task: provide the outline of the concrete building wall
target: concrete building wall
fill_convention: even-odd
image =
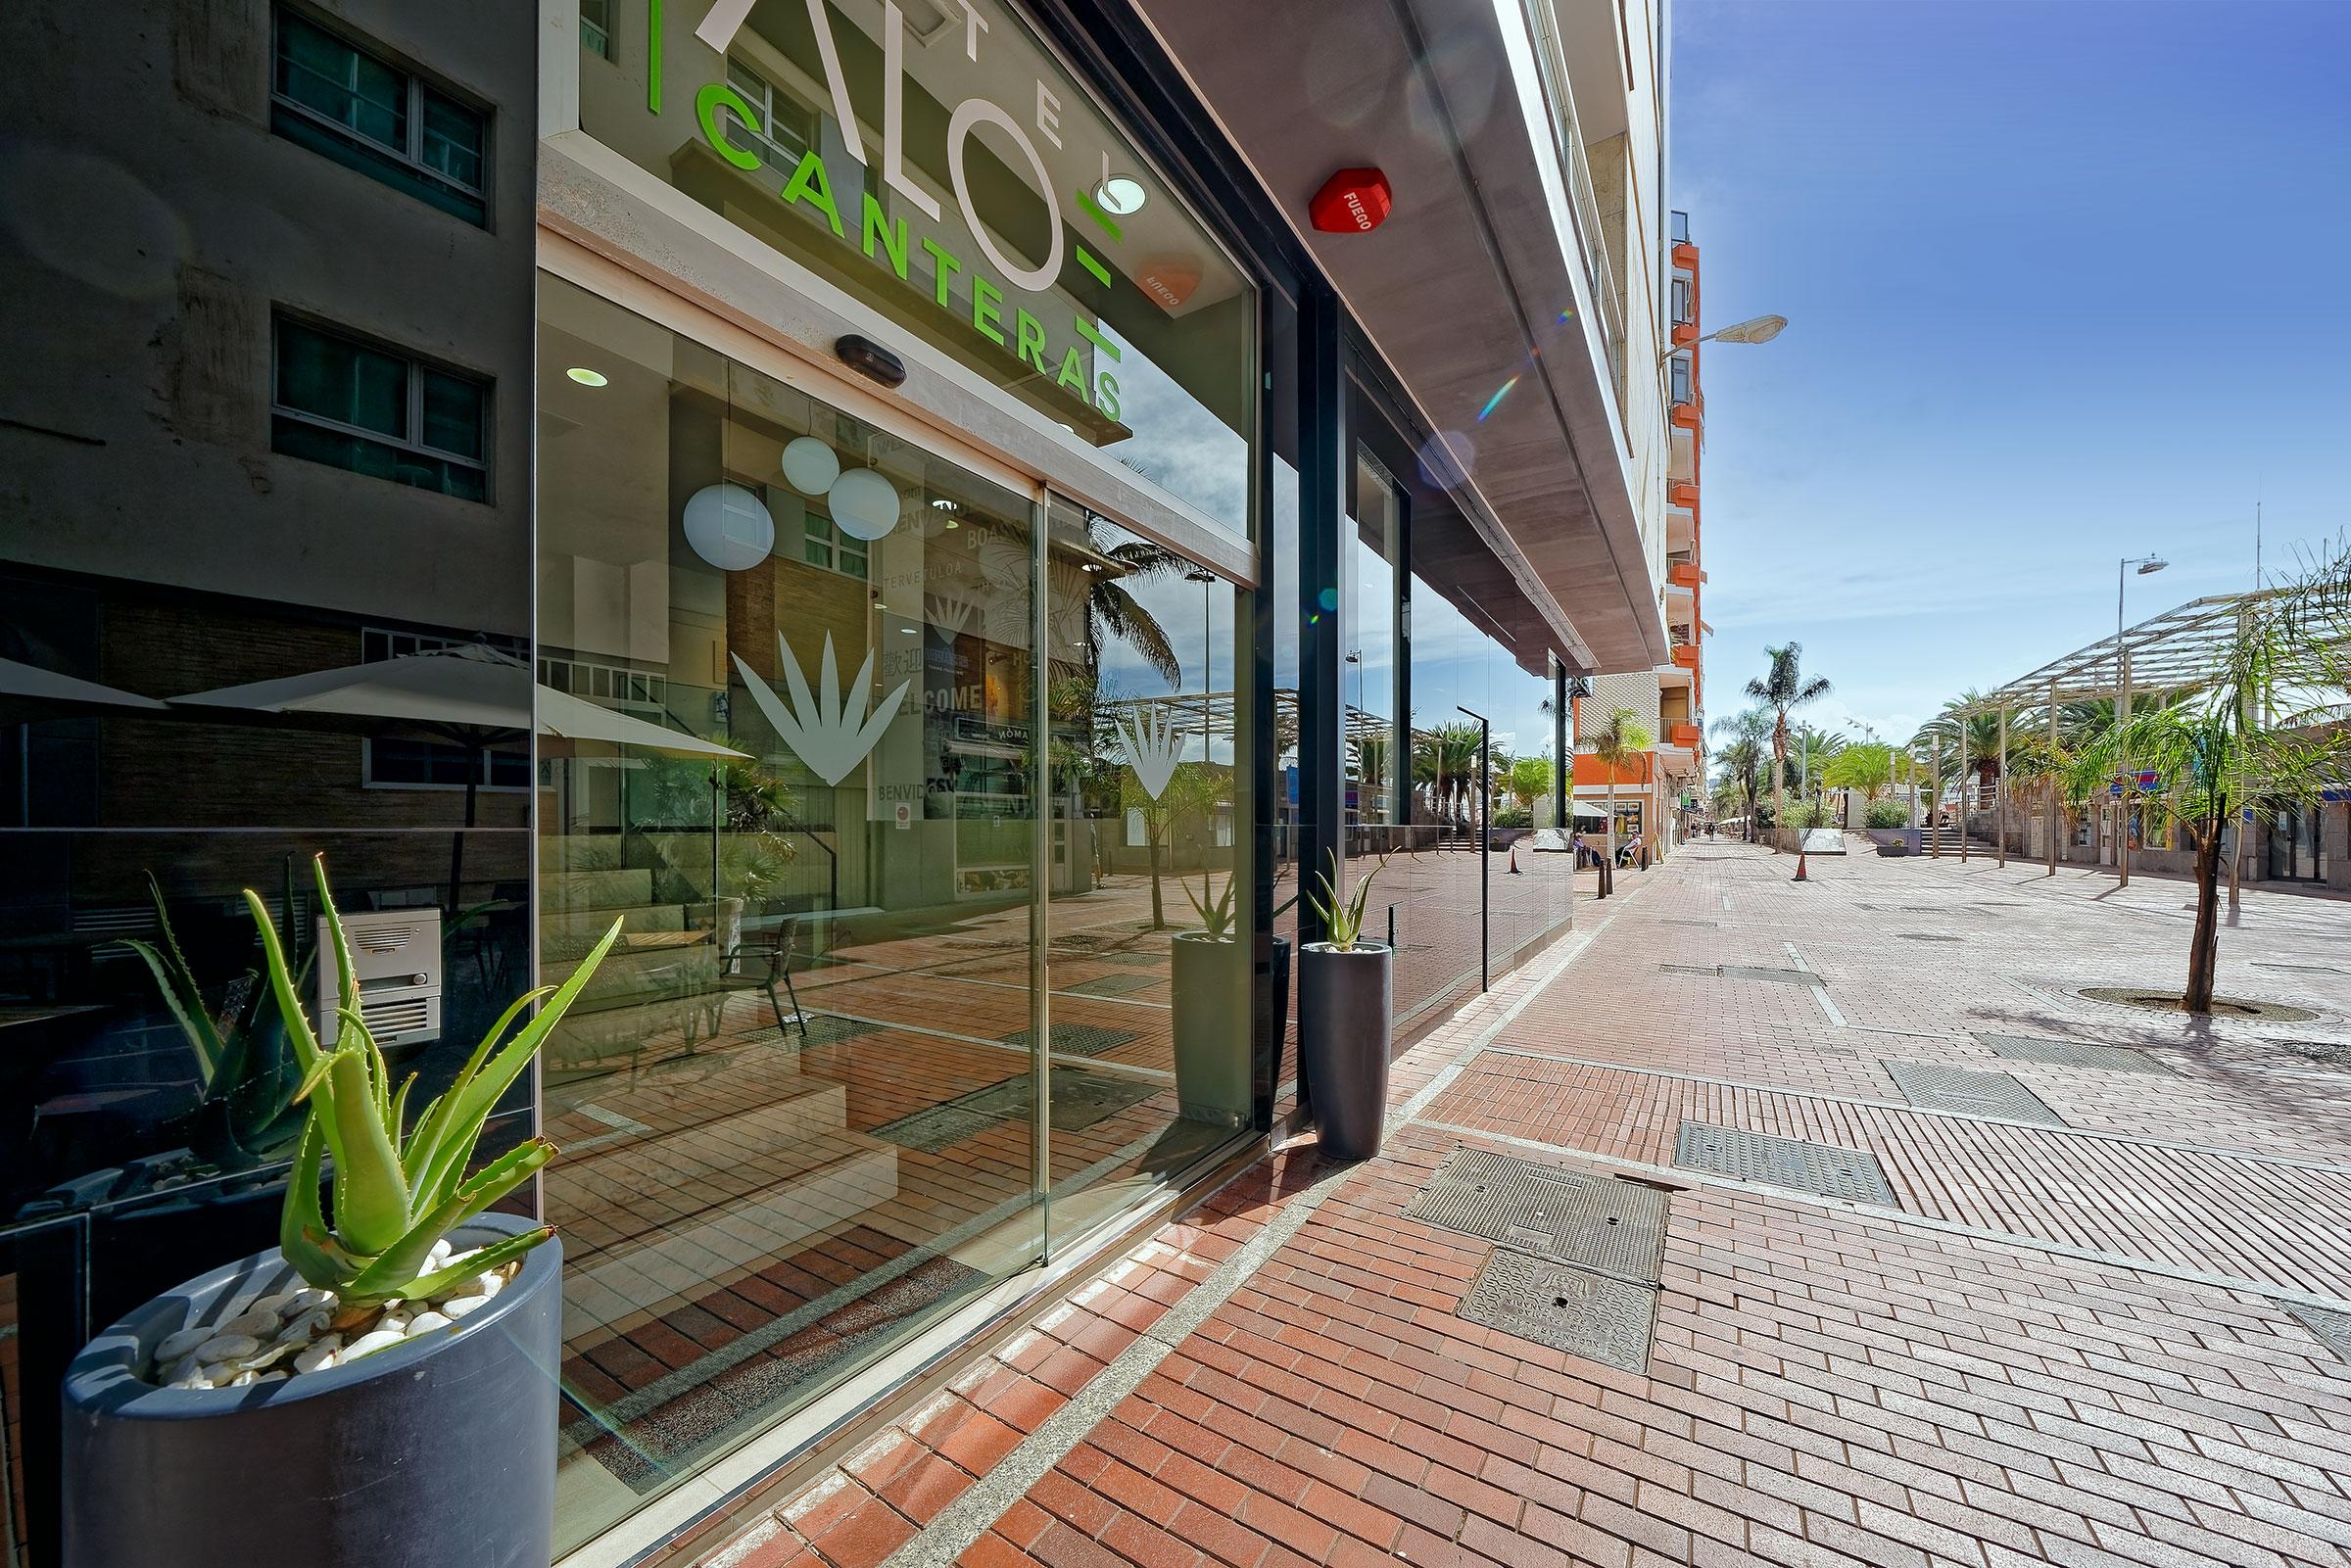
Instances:
[[[0,517],[9,559],[32,565],[520,635],[527,632],[531,451],[534,28],[485,25],[480,7],[454,0],[336,0],[311,7],[465,98],[493,106],[489,226],[479,227],[270,132],[271,7],[262,0],[133,0],[100,8],[21,5],[0,9],[0,50],[10,87],[0,97],[1,286],[0,356],[10,366],[0,405]],[[268,430],[273,305],[493,379],[492,502],[463,500],[272,453]]]

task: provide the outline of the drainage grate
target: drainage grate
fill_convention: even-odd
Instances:
[[[1461,1148],[1449,1156],[1407,1211],[1412,1217],[1562,1262],[1575,1263],[1625,1279],[1655,1284],[1659,1278],[1667,1201],[1664,1193],[1623,1181],[1536,1164],[1481,1150]]]
[[[1726,965],[1721,967],[1720,974],[1726,978],[1737,978],[1805,985],[1826,985],[1826,977],[1814,972],[1795,969],[1737,966]]]
[[[1656,1290],[1601,1275],[1581,1268],[1500,1248],[1491,1253],[1458,1312],[1462,1318],[1637,1375],[1647,1370],[1656,1307]]]
[[[1165,951],[1139,951],[1106,950],[1090,955],[1092,962],[1139,968],[1165,969],[1170,964],[1170,955]]]
[[[2351,1044],[2315,1040],[2284,1040],[2278,1042],[2282,1049],[2304,1060],[2334,1067],[2351,1067]]]
[[[1699,965],[1659,964],[1659,970],[1665,973],[1799,984],[1826,985],[1826,977],[1814,972],[1794,969],[1724,965],[1703,966]]]
[[[1709,919],[1682,918],[1660,918],[1656,924],[1676,926],[1719,928],[1721,922]]]
[[[2351,973],[2335,966],[2313,964],[2262,961],[2252,961],[2252,967],[2286,972],[2331,974],[2341,974]]]
[[[1129,1042],[1137,1037],[1133,1032],[1083,1024],[1053,1023],[1050,1027],[1050,1051],[1056,1055],[1096,1056]],[[1000,1037],[1000,1043],[1022,1049],[1031,1048],[1032,1030],[1021,1029]]]
[[[2139,1049],[1990,1033],[1976,1032],[1974,1037],[1999,1057],[2102,1070],[2176,1075],[2173,1069],[2149,1054]]]
[[[1116,996],[1145,988],[1156,982],[1155,975],[1132,974],[1115,974],[1062,988],[1065,994],[1092,996]]]
[[[2287,1304],[2286,1310],[2339,1358],[2351,1362],[2351,1313],[2311,1305]]]
[[[1923,932],[1896,932],[1896,937],[1916,941],[1943,942],[1960,942],[1966,939],[1954,934]]]
[[[1674,1164],[1679,1167],[1898,1209],[1899,1204],[1875,1154],[1831,1145],[1684,1121],[1678,1128]]]
[[[1910,1104],[1936,1110],[2059,1126],[2067,1125],[2059,1116],[2009,1073],[1888,1060],[1883,1066]]]

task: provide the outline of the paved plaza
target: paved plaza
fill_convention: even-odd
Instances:
[[[2222,991],[2282,1006],[2278,1018],[2194,1020],[2086,998],[2086,987],[2177,988],[2184,973],[2190,891],[2181,882],[1977,859],[1817,858],[1800,885],[1790,859],[1738,843],[1701,843],[1577,912],[1576,928],[1398,1060],[1385,1155],[1357,1166],[1320,1162],[1308,1138],[1283,1146],[825,1473],[711,1541],[710,1568],[871,1568],[871,1564],[1226,1565],[1857,1565],[2346,1564],[2351,1546],[2351,908],[2253,889],[2222,940]]]

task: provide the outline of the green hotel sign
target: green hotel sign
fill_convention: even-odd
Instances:
[[[915,235],[906,216],[885,207],[882,192],[947,230],[943,204],[907,172],[905,24],[894,2],[882,6],[881,76],[875,148],[867,145],[826,0],[804,0],[823,86],[840,141],[855,169],[828,166],[824,152],[810,145],[773,198],[907,286],[914,298],[970,329],[1013,362],[1013,374],[1034,377],[1111,422],[1121,417],[1117,365],[1123,349],[1056,287],[1069,259],[1109,292],[1115,280],[1103,259],[1065,232],[1062,207],[1038,141],[1062,149],[1064,99],[1075,87],[1035,70],[1033,112],[1027,121],[987,96],[966,96],[947,116],[942,160],[954,209],[980,263],[933,234]],[[1032,261],[1001,245],[974,200],[973,146],[980,127],[987,126],[1018,155],[1001,161],[1042,201],[1049,215],[1044,255]],[[710,152],[738,170],[759,170],[777,142],[759,105],[729,79],[699,85],[692,100],[696,126]],[[695,35],[724,59],[749,17],[752,0],[717,0]],[[962,0],[961,40],[968,64],[979,68],[985,48],[1015,49],[1012,39],[990,43],[988,20],[973,0]],[[1080,187],[1070,193],[1077,216],[1107,250],[1125,239],[1119,221]],[[648,107],[659,114],[661,5],[650,0]],[[1089,367],[1081,343],[1098,356]]]

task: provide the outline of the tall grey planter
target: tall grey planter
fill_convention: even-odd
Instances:
[[[1302,1070],[1310,1089],[1320,1148],[1336,1160],[1366,1160],[1381,1152],[1392,1026],[1393,949],[1383,943],[1359,941],[1351,951],[1341,951],[1326,943],[1305,943],[1300,954],[1299,989]]]
[[[519,1275],[488,1305],[446,1329],[336,1367],[266,1385],[197,1391],[155,1388],[135,1373],[157,1342],[179,1328],[231,1315],[242,1303],[302,1284],[274,1249],[228,1265],[158,1297],[105,1331],[74,1359],[64,1382],[65,1568],[218,1564],[252,1568],[543,1568],[552,1561],[560,1325],[559,1242],[551,1239],[527,1255]],[[456,1246],[477,1246],[529,1227],[529,1222],[493,1213],[453,1233]]]
[[[1248,950],[1237,938],[1212,936],[1204,931],[1178,934],[1172,941],[1172,988],[1176,1081],[1181,1117],[1220,1126],[1240,1126],[1248,1120],[1251,1105],[1251,1064],[1248,994]]]

